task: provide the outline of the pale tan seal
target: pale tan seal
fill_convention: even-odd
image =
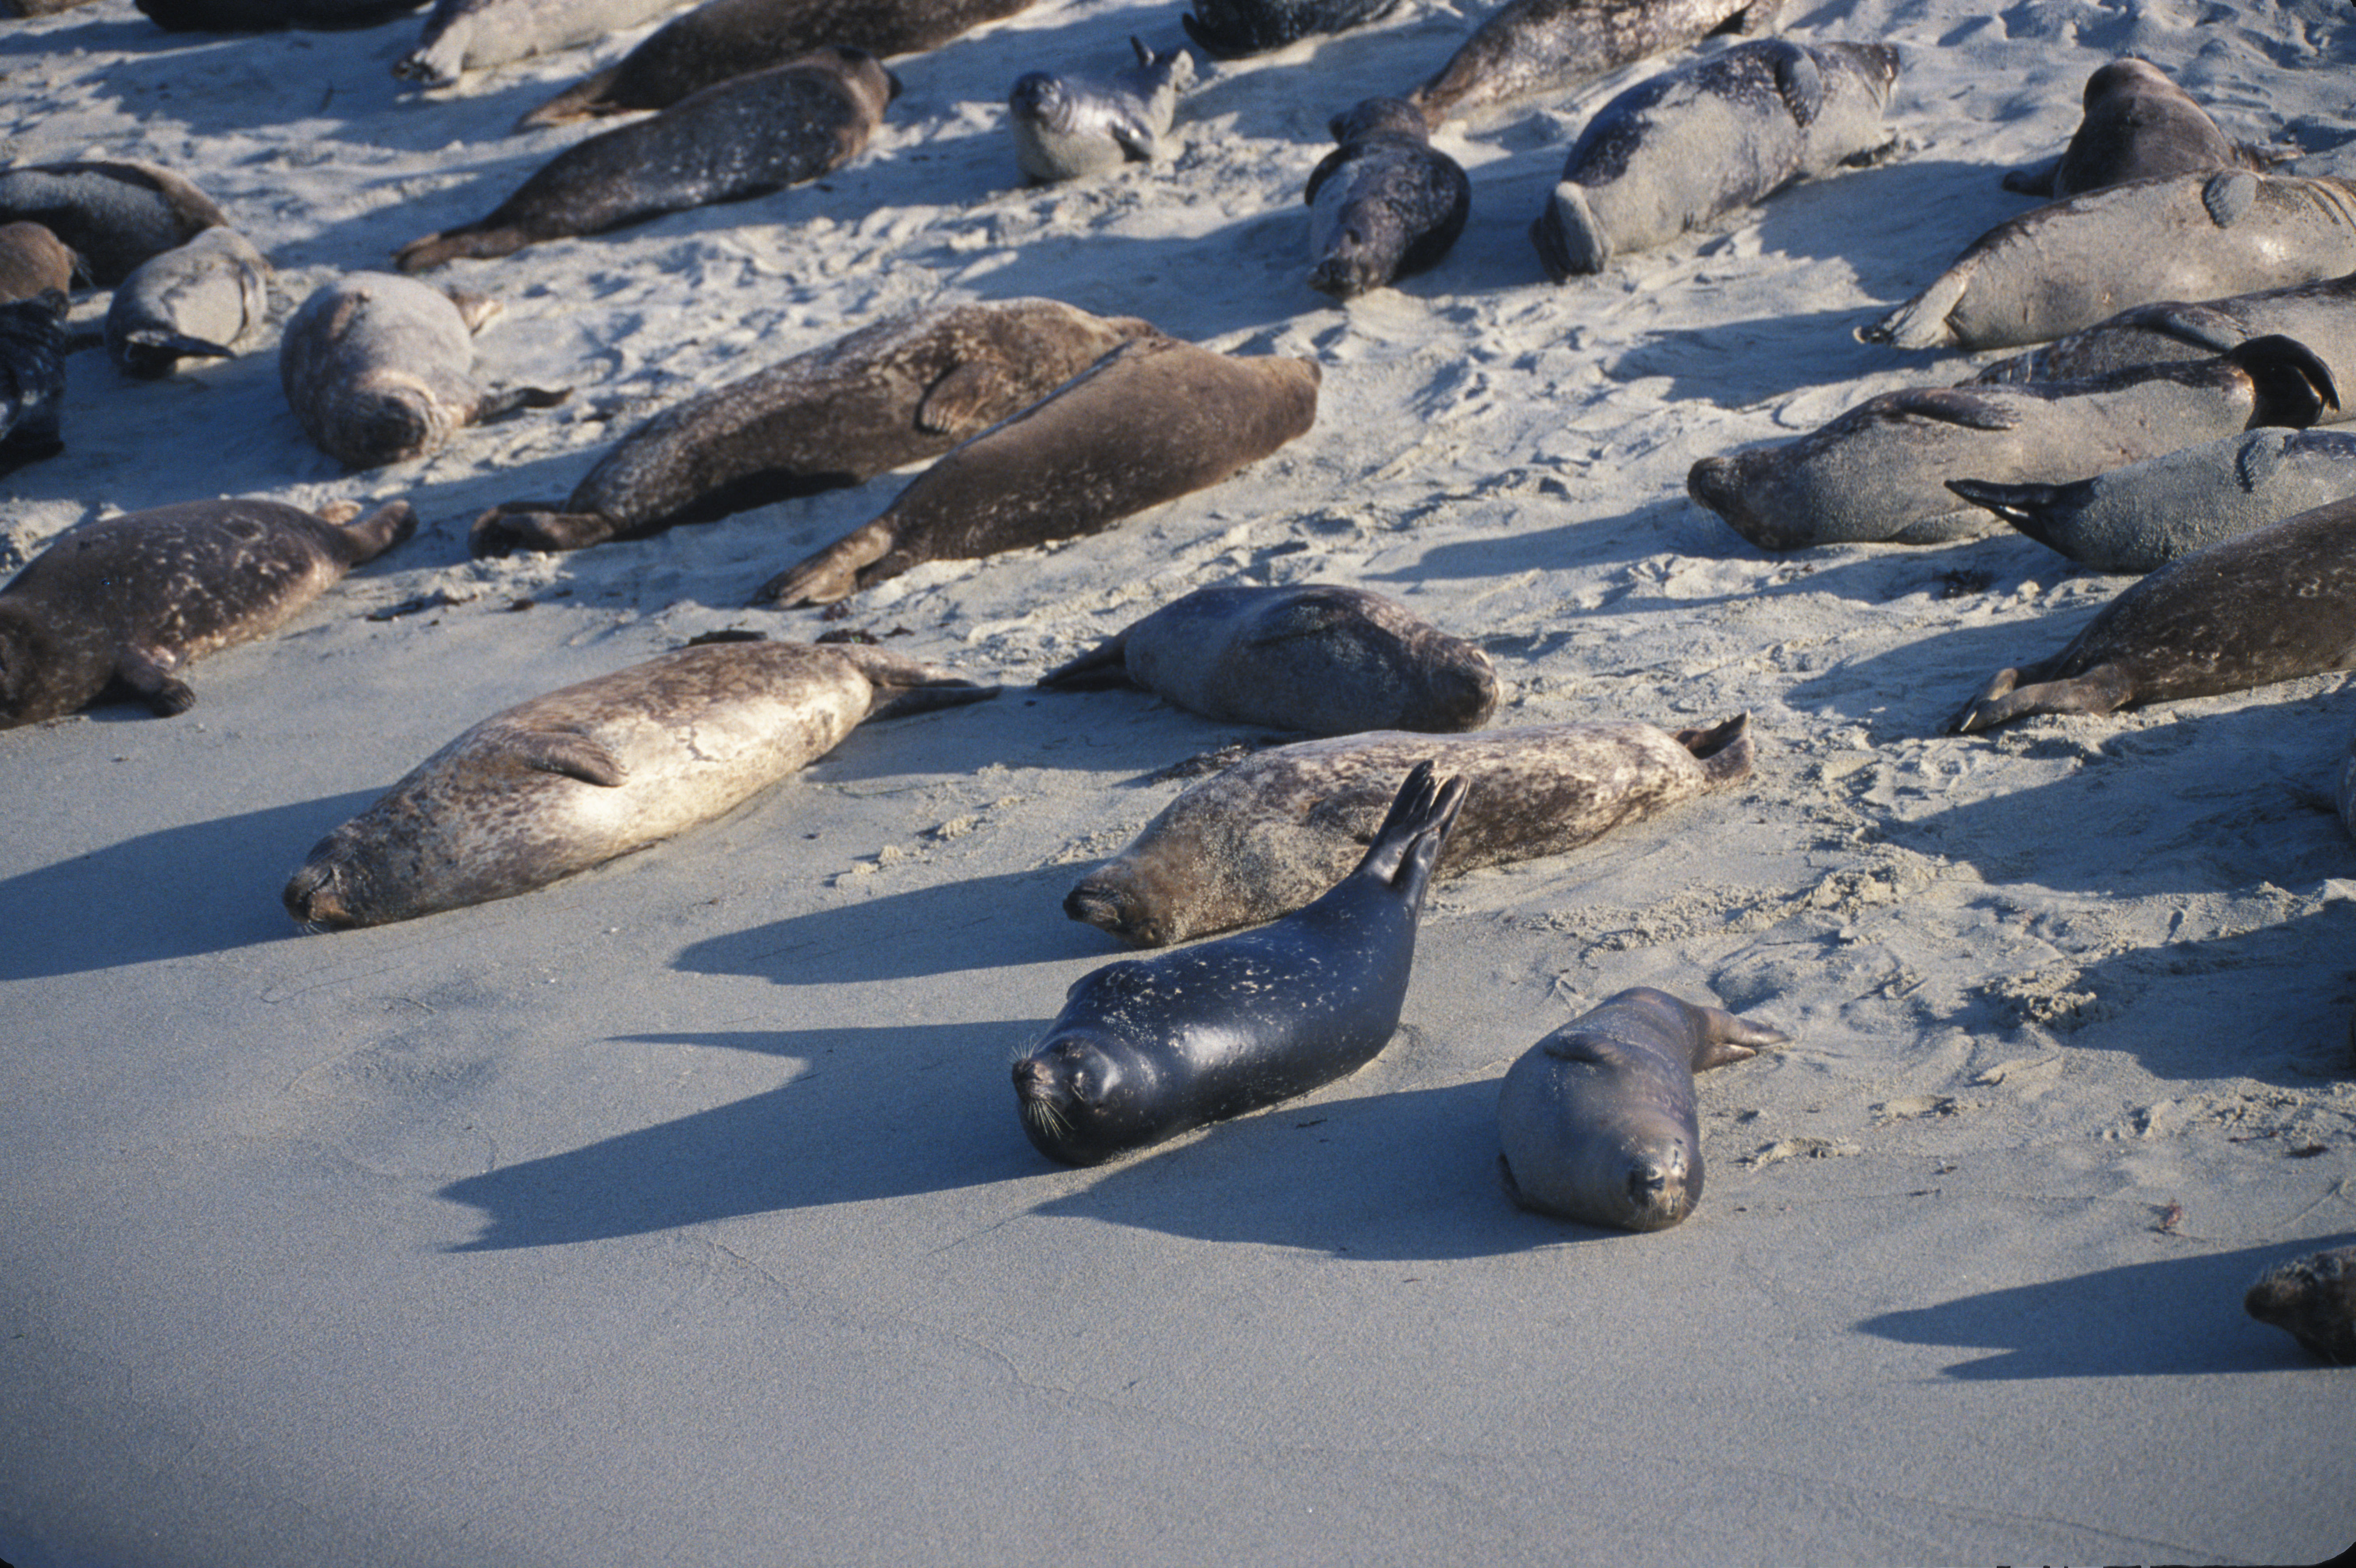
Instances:
[[[72,286],[76,260],[72,252],[45,225],[26,220],[0,225],[0,304],[35,297],[50,289],[68,293]]]
[[[2245,1294],[2244,1307],[2250,1316],[2288,1332],[2301,1346],[2323,1360],[2339,1365],[2356,1365],[2356,1246],[2321,1251],[2279,1264],[2262,1274]]]

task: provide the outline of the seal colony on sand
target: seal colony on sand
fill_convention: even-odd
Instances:
[[[1216,59],[1233,59],[1280,48],[1313,35],[1337,32],[1381,19],[1395,8],[1398,0],[1193,0],[1193,12],[1181,16],[1189,38]]]
[[[1775,26],[1783,0],[1515,0],[1490,16],[1432,77],[1408,95],[1435,130],[1448,118],[1465,117],[1525,97],[1566,91],[1638,59],[1690,43],[1715,32],[1766,33]]]
[[[140,265],[112,294],[102,331],[109,358],[124,374],[148,379],[170,374],[182,358],[227,359],[267,323],[272,271],[267,261],[245,236],[228,227],[215,227]]]
[[[53,456],[63,450],[59,418],[66,384],[65,373],[67,295],[62,290],[49,289],[31,298],[0,305],[0,476],[11,472],[27,463]]]
[[[2129,56],[2106,64],[2092,74],[2083,90],[2083,117],[2062,155],[2036,169],[2007,173],[2002,182],[2005,189],[2049,199],[2062,199],[2143,178],[2235,167],[2264,171],[2272,162],[2254,150],[2230,141],[2201,106],[2155,65]]]
[[[0,727],[20,725],[75,712],[118,684],[164,716],[185,712],[196,696],[176,672],[196,658],[274,631],[352,569],[410,538],[417,521],[408,502],[392,501],[349,526],[337,525],[359,510],[347,503],[321,516],[261,499],[191,501],[76,524],[60,533],[0,592]]]
[[[382,799],[323,839],[285,886],[284,903],[298,922],[339,929],[398,921],[531,891],[720,817],[831,749],[860,723],[991,698],[997,691],[873,647],[731,640],[689,648],[521,703],[473,726],[404,777]]]
[[[651,19],[674,7],[679,0],[438,0],[425,24],[418,46],[392,64],[392,75],[433,89],[456,84],[463,72],[595,42]]]
[[[1148,959],[1118,961],[1076,981],[1044,1039],[1012,1067],[1023,1132],[1041,1154],[1069,1164],[1087,1166],[1299,1095],[1355,1072],[1376,1056],[1396,1032],[1408,983],[1423,896],[1467,789],[1462,779],[1436,783],[1429,760],[1410,771],[1355,872],[1307,908],[1259,930]]]
[[[78,256],[91,282],[103,287],[120,284],[142,263],[187,242],[207,228],[228,225],[227,215],[188,180],[169,169],[136,160],[86,160],[13,167],[0,172],[0,220],[37,221]]]
[[[2356,1365],[2356,1247],[2324,1250],[2276,1266],[2261,1275],[2245,1294],[2244,1307],[2250,1316],[2289,1333],[2302,1347],[2323,1360],[2339,1365]]]
[[[1330,122],[1328,129],[1340,145],[1317,164],[1303,192],[1311,211],[1310,249],[1315,260],[1308,279],[1311,287],[1344,300],[1434,266],[1456,242],[1470,214],[1470,179],[1457,161],[1431,147],[1421,114],[1403,99],[1366,99]]]
[[[1130,39],[1137,62],[1104,81],[1033,70],[1016,81],[1009,93],[1009,127],[1016,146],[1018,163],[1030,181],[1048,183],[1110,172],[1129,162],[1152,162],[1171,125],[1179,96],[1195,79],[1192,57],[1182,48],[1157,55],[1139,38]]]

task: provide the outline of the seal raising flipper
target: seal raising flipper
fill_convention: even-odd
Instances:
[[[1178,95],[1194,82],[1194,59],[1183,48],[1157,55],[1138,38],[1130,39],[1138,63],[1102,81],[1032,71],[1017,81],[1009,94],[1009,123],[1021,168],[1032,181],[1045,183],[1110,172],[1129,162],[1151,162],[1158,154],[1173,118]]]

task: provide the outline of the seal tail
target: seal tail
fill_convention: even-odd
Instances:
[[[926,665],[884,649],[853,642],[823,644],[841,656],[872,683],[873,691],[867,719],[896,718],[997,697],[1001,688],[978,684],[948,670]]]
[[[508,389],[487,395],[478,405],[476,417],[477,423],[487,424],[511,416],[528,410],[544,409],[562,405],[570,398],[572,388],[551,389],[525,386]]]
[[[620,76],[620,63],[589,75],[538,107],[526,113],[516,121],[511,134],[620,113],[633,106],[604,102],[604,96]]]
[[[1092,650],[1044,673],[1035,683],[1038,687],[1068,690],[1093,690],[1108,689],[1131,684],[1125,665],[1126,628]]]
[[[754,596],[752,603],[785,608],[837,602],[863,586],[862,573],[891,553],[894,543],[889,524],[880,519],[855,531],[766,582]]]
[[[1946,488],[1963,499],[1988,510],[2028,537],[2054,549],[2063,549],[2058,542],[2057,519],[2062,512],[2083,503],[2094,488],[2092,479],[2064,485],[1998,483],[1970,479],[1945,480]]]
[[[2303,429],[2316,423],[2326,408],[2337,409],[2341,406],[2328,366],[2309,348],[2286,335],[2272,334],[2246,340],[2222,356],[2243,370],[2253,382],[2254,406],[2247,428],[2286,425]]]
[[[1411,906],[1418,907],[1465,796],[1468,782],[1461,777],[1438,781],[1434,763],[1428,759],[1418,764],[1402,784],[1375,839],[1353,875],[1372,876],[1404,893]]]
[[[530,238],[517,229],[487,229],[471,227],[430,234],[402,247],[392,254],[395,264],[404,274],[431,270],[460,257],[488,259],[507,255],[530,242]]]
[[[1708,789],[1716,789],[1740,781],[1751,776],[1754,760],[1754,744],[1748,733],[1749,716],[1747,711],[1709,728],[1677,731],[1673,737],[1702,765]]]

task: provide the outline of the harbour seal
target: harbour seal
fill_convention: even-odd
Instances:
[[[1158,335],[1127,342],[1038,403],[951,450],[905,489],[883,515],[767,582],[754,601],[783,607],[834,602],[932,559],[969,559],[1101,531],[1129,515],[1219,482],[1307,431],[1314,421],[1320,371],[1315,362],[1289,357],[1229,357]]]
[[[1162,138],[1169,132],[1179,96],[1195,78],[1192,57],[1182,48],[1157,54],[1138,38],[1130,38],[1137,63],[1102,81],[1033,71],[1019,79],[1009,92],[1009,123],[1020,166],[1031,182],[1048,183],[1110,172],[1129,162],[1151,162],[1159,155]]]
[[[502,307],[487,296],[462,290],[446,294],[411,279],[381,273],[359,273],[321,286],[290,319],[280,348],[281,383],[290,407],[319,449],[353,467],[375,467],[436,451],[460,428],[522,408],[562,403],[570,389],[519,388],[493,392],[473,380],[473,336]]]
[[[1912,389],[1878,395],[1807,435],[1779,446],[1698,460],[1688,473],[1688,494],[1760,549],[1788,550],[1835,542],[1941,543],[1998,528],[1997,519],[1949,492],[1948,479],[1979,478],[2008,483],[2072,481],[2098,467],[2115,467],[2261,425],[2307,426],[2339,396],[2326,367],[2299,343],[2268,336],[2207,360],[2136,368],[2084,381]]]
[[[1975,351],[2042,342],[2101,322],[2128,306],[2171,299],[2203,299],[2314,282],[2356,271],[2356,183],[2329,177],[2303,177],[2235,170],[2147,178],[2050,203],[2001,223],[1976,240],[1929,286],[1878,322],[1857,329],[1860,340],[1904,349],[1953,348]]]
[[[2121,707],[2245,690],[2306,675],[2356,667],[2356,501],[2340,501],[2252,531],[2184,556],[2126,588],[2059,654],[2035,665],[2000,671],[1949,725],[1953,733],[1968,734],[2035,714],[2106,714]]]
[[[1665,243],[1798,181],[1871,160],[1896,145],[1882,117],[1901,65],[1897,49],[1886,45],[1826,44],[1808,46],[1771,38],[1746,43],[1641,82],[1613,99],[1588,123],[1569,156],[1561,179],[1529,232],[1552,279],[1600,272],[1612,258]]]
[[[228,358],[267,322],[271,265],[250,241],[232,228],[215,227],[141,264],[112,294],[102,331],[109,358],[126,375],[155,379],[170,373],[183,357]]]
[[[346,929],[405,919],[531,891],[720,817],[833,748],[861,722],[982,700],[996,691],[874,647],[732,640],[691,647],[524,702],[474,725],[408,774],[381,799],[320,841],[283,892],[288,912],[304,925]]]
[[[1266,749],[1188,789],[1153,819],[1120,854],[1086,875],[1065,900],[1066,913],[1133,946],[1152,947],[1269,920],[1302,907],[1333,886],[1374,836],[1390,786],[1401,770],[1425,760],[1469,782],[1469,806],[1452,835],[1447,875],[1569,851],[1687,799],[1727,787],[1750,776],[1753,753],[1746,714],[1707,729],[1667,733],[1638,722],[1590,721],[1448,736],[1376,731]]]
[[[864,147],[900,85],[865,51],[829,47],[772,70],[721,82],[649,118],[591,136],[561,152],[485,219],[410,242],[394,254],[402,272],[422,272],[459,257],[498,257],[542,241],[599,232],[705,205],[748,200],[818,177],[854,158]]]
[[[2261,1274],[2245,1294],[2244,1307],[2250,1316],[2287,1332],[2306,1349],[2325,1361],[2339,1365],[2356,1365],[2356,1247],[2321,1251],[2279,1264]]]
[[[676,6],[678,0],[437,0],[416,46],[391,67],[393,76],[433,89],[457,83],[462,73],[594,42],[649,20]]]
[[[370,27],[419,9],[426,0],[135,0],[136,7],[164,30],[235,33],[297,28],[310,30],[342,30]]]
[[[43,224],[29,221],[17,221],[0,225],[0,304],[31,298],[51,288],[64,294],[71,289],[76,260],[72,252]]]
[[[646,538],[680,523],[708,521],[775,501],[857,483],[938,454],[1035,403],[1126,340],[1157,334],[1138,318],[1100,317],[1049,299],[1019,298],[932,308],[883,322],[658,413],[611,448],[563,503],[508,501],[475,522],[469,546],[476,556],[582,548],[609,540]]]
[[[1409,978],[1423,896],[1466,790],[1462,779],[1437,785],[1429,760],[1411,770],[1355,871],[1307,908],[1261,929],[1149,959],[1119,961],[1076,981],[1044,1037],[1012,1069],[1023,1128],[1040,1153],[1068,1165],[1089,1165],[1168,1140],[1194,1128],[1278,1103],[1347,1076],[1371,1061],[1396,1033]]]
[[[1703,1195],[1704,1171],[1695,1080],[1697,1073],[1749,1058],[1790,1038],[1778,1030],[1650,988],[1624,990],[1543,1039],[1513,1063],[1500,1090],[1501,1176],[1512,1200],[1525,1208],[1594,1225],[1636,1231],[1665,1230],[1686,1219]]]
[[[323,517],[268,500],[230,499],[180,503],[76,524],[61,532],[0,592],[0,727],[21,725],[78,711],[116,685],[167,717],[190,708],[196,696],[177,672],[198,657],[265,635],[282,626],[348,572],[411,537],[417,519],[406,501],[391,502],[349,526],[337,526],[359,509],[342,505]]]
[[[1200,588],[1140,619],[1098,647],[1041,677],[1042,688],[1083,689],[1131,682],[1178,706],[1208,717],[1329,736],[1379,729],[1437,733],[1478,730],[1494,711],[1499,691],[1492,664],[1481,649],[1433,628],[1395,600],[1362,589],[1314,584],[1271,587],[1239,585]]]
[[[1334,33],[1381,19],[1396,7],[1398,0],[1193,0],[1193,13],[1181,16],[1188,37],[1215,59],[1232,59],[1279,48],[1312,35]]]
[[[2265,170],[2273,162],[2253,148],[2232,142],[2193,99],[2151,62],[2127,56],[2097,69],[2084,84],[2083,119],[2062,155],[2034,169],[2009,171],[2001,181],[2005,189],[2047,199],[2062,199],[2142,178],[2234,167]]]
[[[0,172],[0,221],[23,220],[40,223],[81,260],[83,273],[100,287],[118,285],[143,262],[187,242],[205,229],[229,223],[222,210],[184,177],[155,165],[130,160],[86,160],[13,167]]]
[[[1339,145],[1318,164],[1307,181],[1303,200],[1311,207],[1310,246],[1314,261],[1308,280],[1311,287],[1344,300],[1437,265],[1459,238],[1470,213],[1468,177],[1457,161],[1431,147],[1421,113],[1403,100],[1375,97],[1332,119],[1328,127]]]
[[[64,397],[67,296],[62,290],[49,289],[33,297],[0,305],[0,476],[11,472],[27,463],[52,456],[64,450],[59,432],[59,410]]]
[[[1408,95],[1435,130],[1448,118],[1462,117],[1537,94],[1567,91],[1629,63],[1722,32],[1762,34],[1773,30],[1783,0],[1513,0],[1484,21],[1439,71]]]

